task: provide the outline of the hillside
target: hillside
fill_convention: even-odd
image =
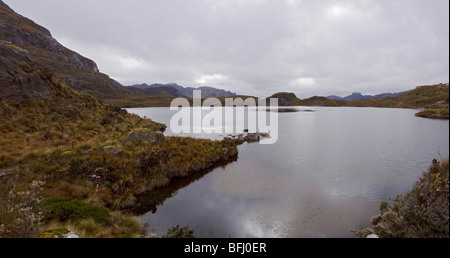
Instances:
[[[151,196],[152,190],[170,184],[173,178],[184,177],[209,168],[218,163],[233,159],[237,154],[236,143],[228,141],[214,141],[172,137],[164,137],[162,133],[166,126],[129,114],[125,111],[88,95],[82,94],[70,88],[60,79],[29,56],[27,52],[12,44],[1,42],[0,91],[0,183],[0,236],[15,237],[37,236],[43,229],[52,229],[56,225],[65,227],[78,228],[91,220],[99,231],[91,232],[91,236],[104,237],[116,235],[125,232],[131,235],[141,234],[142,227],[135,225],[135,230],[131,231],[126,225],[111,225],[117,217],[128,220],[120,210],[132,207],[140,194],[146,193]],[[22,214],[20,192],[31,191],[32,182],[42,182],[42,189],[36,189],[48,205],[42,225],[26,220],[31,214]],[[101,218],[88,212],[84,213],[84,209],[100,212]],[[37,197],[36,201],[26,205],[40,207],[36,203],[41,197]],[[26,224],[26,229],[20,227],[19,221]],[[60,209],[69,210],[69,215]]]
[[[273,98],[278,99],[278,105],[281,106],[296,106],[300,105],[300,101],[294,93],[284,92],[279,92],[281,93],[277,93],[269,97],[268,99]]]
[[[134,206],[138,197],[145,193],[150,196],[154,191],[170,184],[176,178],[186,177],[232,160],[238,155],[236,143],[232,141],[215,141],[163,136],[166,126],[128,113],[124,110],[90,95],[83,89],[81,93],[68,85],[67,80],[59,77],[61,71],[53,71],[54,61],[61,57],[49,50],[44,50],[47,57],[43,58],[37,49],[23,47],[12,43],[23,41],[23,46],[29,46],[27,34],[35,43],[40,36],[46,42],[51,39],[46,31],[29,20],[9,20],[3,23],[12,14],[0,1],[1,32],[9,31],[8,41],[0,40],[0,237],[31,237],[48,236],[52,232],[70,228],[77,231],[82,237],[140,236],[143,232],[144,226],[126,211]],[[100,90],[111,83],[110,79],[97,73],[90,62],[81,62],[78,67],[83,75],[89,68],[95,79],[106,78],[106,82],[99,81]],[[23,28],[16,37],[12,28],[16,25]],[[97,84],[88,84],[91,88],[97,90]],[[28,35],[25,30],[34,32]]]
[[[419,86],[412,90],[396,94],[382,94],[371,97],[367,96],[361,100],[360,94],[353,94],[352,96],[357,99],[349,101],[336,96],[324,97],[316,96],[305,99],[299,99],[292,93],[277,93],[270,97],[279,98],[279,106],[332,106],[337,107],[341,106],[356,107],[375,107],[398,108],[423,109],[424,110],[416,114],[417,116],[429,118],[444,119],[449,119],[449,84],[441,84],[425,86]]]
[[[424,110],[416,114],[416,116],[439,119],[449,119],[449,83],[443,84],[424,86],[419,86],[412,90],[395,97],[389,97],[382,99],[375,99],[352,101],[350,105],[358,107],[380,107],[401,108],[422,109]]]
[[[10,43],[26,51],[35,62],[45,67],[59,78],[64,81],[66,85],[78,91],[123,107],[132,106],[154,106],[159,104],[159,101],[144,93],[131,91],[107,75],[100,72],[95,62],[65,47],[52,37],[50,31],[31,20],[13,11],[10,7],[0,0],[0,40]]]
[[[374,225],[373,227],[355,231],[358,237],[365,237],[371,234],[375,234],[382,238],[449,238],[449,159],[441,161],[434,160],[428,170],[416,184],[411,191],[402,196],[397,197],[394,204],[390,207],[387,203],[383,203],[380,208],[381,214],[375,216],[369,221]]]
[[[50,79],[51,72],[37,65],[37,63],[27,58],[28,53],[29,52],[9,42],[0,40],[0,67],[2,68],[0,71],[0,97],[3,98],[17,100],[22,100],[26,98],[31,99],[41,99],[49,97],[56,92],[52,90],[55,85]]]
[[[125,88],[104,74],[100,73],[98,68],[95,62],[82,56],[75,52],[68,49],[55,40],[47,29],[18,14],[11,9],[2,1],[0,1],[0,40],[8,41],[28,51],[30,56],[37,62],[51,70],[68,85],[74,89],[85,92],[102,99],[115,98],[119,98],[129,94]]]

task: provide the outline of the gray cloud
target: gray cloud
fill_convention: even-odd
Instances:
[[[300,98],[315,95],[345,95],[358,91],[368,94],[408,90],[415,86],[449,81],[449,2],[444,0],[341,0],[226,0],[127,0],[63,0],[4,0],[8,5],[21,14],[50,29],[55,38],[68,47],[96,61],[101,70],[125,85],[137,83],[174,82],[187,86],[208,85],[227,89],[240,93],[267,97],[276,91],[294,91]]]

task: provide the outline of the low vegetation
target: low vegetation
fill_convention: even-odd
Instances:
[[[398,196],[393,205],[383,202],[380,208],[381,213],[370,220],[374,227],[355,231],[357,237],[365,237],[371,234],[375,234],[382,238],[449,238],[449,159],[440,161],[434,160],[428,170],[416,184],[412,190],[404,196]]]
[[[449,119],[449,108],[447,104],[447,107],[445,107],[438,109],[426,109],[416,114],[416,116],[425,118],[440,119]]]
[[[300,100],[292,93],[277,93],[269,98],[278,98],[280,106],[316,106],[345,107],[372,107],[395,108],[422,109],[423,110],[415,115],[419,117],[438,119],[449,119],[449,83],[445,84],[441,84],[425,86],[419,86],[412,90],[399,95],[400,96],[391,96],[383,98],[375,98],[349,101],[340,99],[329,99],[325,97],[316,96],[309,98]]]
[[[55,85],[52,98],[36,100],[26,99],[19,101],[0,99],[0,171],[8,171],[0,173],[0,237],[39,237],[42,233],[61,228],[70,228],[85,237],[110,237],[121,236],[138,237],[144,233],[144,226],[127,211],[135,205],[137,198],[144,193],[149,194],[154,190],[168,185],[176,178],[186,177],[214,166],[216,163],[232,159],[238,154],[236,144],[232,141],[218,141],[162,136],[166,126],[128,113],[120,108],[103,102],[93,97],[77,93],[58,80],[50,72],[49,79]]]

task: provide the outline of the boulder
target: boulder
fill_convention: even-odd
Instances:
[[[0,177],[1,177],[12,174],[15,170],[13,169],[3,169],[1,170],[0,171]]]
[[[150,143],[155,145],[163,141],[164,140],[164,136],[162,132],[158,131],[153,131],[149,129],[142,129],[138,130],[132,131],[124,141],[124,143],[133,144],[138,144],[143,142],[146,141]]]
[[[260,141],[260,134],[258,133],[251,133],[247,134],[244,138],[244,142],[245,141],[249,143],[256,142]]]
[[[120,157],[124,156],[124,151],[116,147],[111,146],[107,146],[103,148],[105,151],[115,156],[116,157]]]

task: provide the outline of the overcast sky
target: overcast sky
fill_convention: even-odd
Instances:
[[[175,82],[181,85],[195,87],[205,85],[226,89],[237,93],[266,97],[276,92],[285,91],[295,92],[301,98],[317,95],[335,95],[345,96],[355,92],[370,94],[408,90],[420,85],[426,85],[449,81],[449,0],[221,0],[7,0],[3,0],[14,10],[50,30],[53,36],[65,46],[95,61],[101,70],[124,85],[140,83],[168,83]]]

